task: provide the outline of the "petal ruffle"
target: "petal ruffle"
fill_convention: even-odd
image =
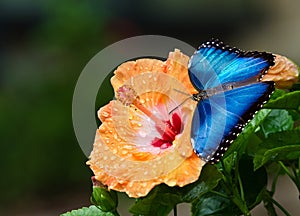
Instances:
[[[189,57],[180,52],[177,48],[174,52],[170,52],[168,58],[165,62],[155,59],[139,59],[135,61],[129,61],[122,64],[118,67],[114,73],[115,74],[111,79],[111,83],[115,91],[127,81],[132,77],[142,73],[149,72],[160,72],[172,75],[176,79],[185,86],[190,92],[192,94],[198,92],[194,88],[191,83],[187,72],[187,68]]]
[[[299,72],[297,66],[291,61],[287,58],[283,56],[276,54],[275,55],[275,65],[269,68],[268,72],[262,79],[262,81],[274,81],[276,85],[276,88],[284,89],[288,89],[292,87],[292,85],[296,83],[298,80]]]

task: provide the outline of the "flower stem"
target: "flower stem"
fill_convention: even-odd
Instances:
[[[288,176],[294,181],[295,180],[293,175],[292,174],[288,169],[283,163],[282,161],[278,161],[279,164]]]
[[[291,216],[287,210],[280,205],[277,201],[272,198],[271,197],[271,202],[277,206],[286,216]]]
[[[243,186],[242,181],[238,172],[237,173],[237,177],[240,189],[240,195],[242,200],[244,201],[245,199]]]
[[[173,209],[174,215],[175,216],[177,216],[177,205],[175,205]]]
[[[228,172],[225,168],[224,162],[223,164],[222,162],[223,170],[223,182],[222,180],[221,183],[223,187],[226,192],[230,197],[232,202],[238,207],[243,214],[247,216],[251,216],[251,214],[249,210],[245,200],[243,187],[241,178],[240,177],[238,170],[238,164],[237,162],[234,168],[235,172],[234,173],[234,177],[229,173]],[[236,178],[237,178],[239,186],[239,188],[238,190],[237,185],[231,179],[235,177]]]
[[[117,211],[116,209],[115,211],[111,212],[113,213],[113,215],[117,216],[121,216],[120,215]]]
[[[229,199],[231,198],[226,195],[222,193],[212,190],[210,192],[224,198]]]
[[[279,170],[276,174],[276,176],[275,176],[273,181],[272,184],[271,190],[270,193],[271,191],[271,195],[272,197],[274,193],[275,193],[277,181],[280,174],[280,170],[281,172],[280,168]]]
[[[238,191],[237,188],[234,188],[232,200],[238,207],[245,216],[251,216],[251,214],[249,210],[245,201],[246,200],[243,200]]]
[[[293,176],[292,174],[288,169],[283,163],[282,161],[277,162],[279,163],[279,164],[285,172],[295,184],[297,187],[299,191],[300,188],[300,184],[297,180],[296,176]]]

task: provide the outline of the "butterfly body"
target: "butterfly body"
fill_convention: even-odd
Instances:
[[[197,107],[194,113],[192,124],[191,139],[192,144],[195,151],[199,157],[206,161],[213,162],[217,162],[243,129],[248,122],[252,119],[255,114],[269,98],[274,89],[274,82],[261,82],[261,78],[266,72],[270,66],[274,64],[274,55],[263,52],[244,52],[237,49],[226,46],[218,40],[211,40],[201,45],[191,58],[189,64],[189,76],[193,85],[199,92],[193,95],[193,99],[198,102]]]

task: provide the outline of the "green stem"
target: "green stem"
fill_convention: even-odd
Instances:
[[[173,209],[174,215],[175,216],[177,216],[177,205],[175,205]]]
[[[283,162],[280,161],[278,162],[279,164],[285,172],[290,178],[294,183],[296,186],[300,194],[300,180],[298,176],[299,175],[293,176],[292,174],[288,169],[283,163]],[[300,200],[300,196],[299,194],[299,198]],[[296,171],[295,171],[296,173],[298,172]]]
[[[271,202],[277,206],[286,216],[291,216],[288,211],[284,208],[282,208],[284,207],[280,205],[277,201],[272,198],[271,197]]]
[[[237,171],[237,176],[240,189],[240,196],[243,201],[245,201],[244,193],[243,186],[239,173]]]
[[[299,156],[298,163],[298,167],[296,171],[296,176],[298,184],[299,183],[298,187],[299,195],[299,201],[300,199],[300,158]]]
[[[299,172],[298,167],[297,169],[294,163],[292,163],[291,166],[290,166],[293,172],[296,183],[296,185],[298,189],[299,191],[300,189],[300,183]]]
[[[288,169],[283,163],[284,162],[278,161],[279,164],[285,172],[291,179],[295,184],[298,188],[299,191],[299,186],[297,180]]]
[[[232,196],[232,192],[230,191],[232,191],[230,187],[229,185],[228,187],[228,183],[227,185],[226,180],[225,182],[223,178],[220,182],[221,186],[225,191],[225,192],[228,196],[228,198]]]
[[[296,179],[297,177],[297,169],[294,164],[295,163],[290,163],[290,166],[292,170],[295,177]]]
[[[278,172],[277,172],[275,177],[274,178],[273,183],[272,181],[271,194],[272,192],[271,196],[273,196],[274,192],[275,193],[277,181],[278,181],[278,178],[280,174],[281,169],[280,171],[280,168]]]
[[[243,214],[247,216],[251,216],[251,214],[248,208],[244,198],[244,192],[241,179],[239,174],[238,171],[238,167],[237,163],[234,169],[235,169],[235,176],[238,180],[239,186],[239,190],[237,187],[235,183],[233,183],[231,174],[227,172],[223,163],[222,162],[223,168],[223,181],[220,181],[220,182],[224,189],[227,194],[228,195],[229,195],[233,203],[240,209]]]
[[[290,178],[294,181],[294,177],[290,171],[288,169],[283,163],[282,161],[278,161],[278,162],[281,167]]]
[[[229,199],[231,198],[226,195],[222,193],[212,190],[210,192],[224,198]]]
[[[114,210],[112,213],[114,214],[112,215],[119,216],[121,215],[116,211],[118,210]]]
[[[248,216],[252,215],[251,214],[248,208],[246,203],[241,197],[237,189],[238,188],[233,188],[234,192],[233,190],[233,195],[232,200],[238,207],[242,212],[244,215]]]
[[[244,215],[250,216],[251,214],[248,208],[247,204],[245,200],[245,196],[244,192],[243,185],[239,172],[239,163],[236,163],[235,168],[235,175],[237,179],[239,187],[239,192],[237,187],[235,187],[235,196],[239,198],[239,203],[241,204],[240,208]]]

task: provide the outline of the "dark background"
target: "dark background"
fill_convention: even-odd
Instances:
[[[223,1],[213,0],[191,1],[167,0],[163,1],[155,0],[150,1],[126,0],[121,1],[109,0],[98,1],[94,0],[80,1],[63,0],[57,1],[48,0],[40,1],[2,0],[0,4],[0,134],[1,147],[0,168],[1,173],[0,184],[0,215],[57,215],[68,210],[89,204],[91,188],[90,178],[92,174],[85,164],[87,159],[82,152],[78,144],[73,131],[71,113],[72,94],[78,77],[86,64],[95,54],[110,44],[127,37],[148,34],[158,34],[177,38],[197,47],[202,42],[213,37],[218,38],[231,45],[247,50],[264,50],[285,55],[299,64],[300,36],[299,14],[300,3],[296,0],[281,1],[277,0],[260,1],[256,0],[231,0]]]

